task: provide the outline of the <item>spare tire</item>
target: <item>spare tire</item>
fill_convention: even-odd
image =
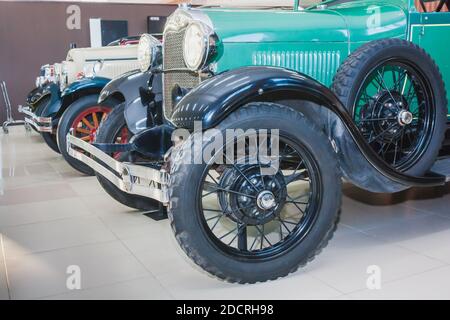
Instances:
[[[445,88],[441,73],[432,58],[421,48],[410,42],[398,39],[386,39],[371,42],[362,46],[349,56],[339,69],[332,84],[332,89],[347,108],[368,143],[384,161],[398,170],[407,174],[415,176],[422,176],[434,163],[441,147],[445,135],[447,115],[447,101]]]

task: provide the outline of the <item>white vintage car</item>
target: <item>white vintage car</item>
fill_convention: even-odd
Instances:
[[[111,79],[129,71],[139,68],[137,56],[137,45],[132,45],[128,46],[120,46],[93,48],[79,48],[69,50],[66,59],[60,63],[56,63],[52,65],[45,65],[41,67],[41,74],[36,80],[36,88],[48,83],[53,82],[59,84],[62,90],[72,83],[85,77],[89,77],[95,75]]]
[[[94,48],[82,48],[69,50],[66,60],[61,63],[59,78],[62,88],[81,78],[95,75],[111,79],[129,71],[134,70],[139,68],[137,54],[137,45],[121,46]]]

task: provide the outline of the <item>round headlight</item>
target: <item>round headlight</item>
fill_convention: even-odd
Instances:
[[[187,27],[186,32],[184,38],[183,50],[184,60],[187,68],[193,71],[197,71],[202,67],[205,62],[207,56],[208,46],[208,36],[204,29],[202,25],[198,23],[192,23]]]
[[[152,36],[148,34],[143,34],[140,39],[138,47],[138,60],[141,72],[146,72],[152,65],[156,55],[157,48],[160,44],[159,40]]]

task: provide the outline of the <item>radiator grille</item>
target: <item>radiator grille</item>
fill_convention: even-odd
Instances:
[[[176,32],[172,31],[164,33],[164,46],[163,65],[165,72],[163,76],[164,108],[165,115],[169,118],[172,114],[175,106],[172,97],[172,93],[175,87],[186,88],[195,88],[200,82],[200,78],[197,73],[193,73],[186,69],[183,56],[183,42],[185,31],[185,29]]]

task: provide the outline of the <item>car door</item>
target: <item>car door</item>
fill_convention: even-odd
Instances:
[[[448,100],[450,101],[450,13],[445,5],[441,12],[421,12],[416,14],[420,16],[418,20],[420,21],[416,28],[412,28],[412,41],[418,44],[429,53],[438,65],[443,77],[446,87]],[[448,113],[450,119],[450,109]]]

